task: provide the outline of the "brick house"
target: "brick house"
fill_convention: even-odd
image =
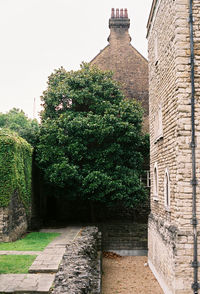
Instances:
[[[200,293],[198,280],[199,276],[198,271],[200,256],[200,229],[200,190],[199,186],[200,170],[200,103],[199,99],[200,89],[200,0],[153,0],[147,27],[147,34],[149,50],[149,103],[150,141],[151,150],[150,155],[150,164],[152,184],[151,195],[151,212],[148,225],[148,245],[149,251],[148,255],[149,265],[164,291],[165,294],[179,294]]]
[[[105,70],[112,70],[114,73],[114,78],[121,83],[123,91],[126,97],[130,99],[135,98],[142,103],[142,105],[145,111],[144,124],[144,130],[148,132],[148,113],[149,109],[148,100],[148,62],[131,44],[131,38],[129,34],[130,20],[128,17],[127,9],[116,9],[112,9],[111,17],[109,20],[110,35],[108,38],[109,43],[91,62],[92,65],[97,65],[100,69]]]

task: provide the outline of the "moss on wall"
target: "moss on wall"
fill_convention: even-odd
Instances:
[[[15,133],[8,130],[2,129],[0,131],[0,207],[7,207],[9,204],[13,194],[16,192],[18,193],[19,197],[25,208],[28,214],[30,210],[31,198],[31,181],[32,159],[32,148],[30,144],[29,144]]]

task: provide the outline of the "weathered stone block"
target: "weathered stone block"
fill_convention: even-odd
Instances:
[[[158,198],[156,203],[151,200],[151,216],[149,220],[149,259],[152,269],[163,287],[164,293],[183,294],[192,293],[191,286],[193,279],[193,270],[191,263],[193,256],[193,232],[191,223],[192,213],[192,187],[191,183],[192,175],[191,130],[191,92],[190,29],[188,21],[189,15],[189,1],[185,0],[162,0],[153,2],[153,9],[148,24],[149,62],[149,102],[151,146],[150,157],[152,186],[157,181]],[[195,83],[195,118],[196,152],[196,177],[200,177],[199,169],[200,155],[200,129],[199,125],[200,109],[199,99],[200,83],[200,35],[199,31],[200,15],[200,8],[199,1],[193,0],[194,27]],[[163,138],[158,142],[153,141],[155,130],[154,122],[156,111],[162,105],[162,114]],[[165,210],[166,196],[166,189],[165,172],[166,168],[169,172],[170,192],[170,210]],[[200,221],[200,192],[199,185],[197,185],[197,217]],[[170,227],[176,227],[178,231],[174,234],[171,233]],[[154,167],[156,163],[158,172],[155,178]],[[154,194],[152,188],[151,199],[153,200]],[[155,60],[155,51],[157,51],[157,60]],[[200,239],[197,246],[200,247]],[[200,234],[198,224],[198,235]]]

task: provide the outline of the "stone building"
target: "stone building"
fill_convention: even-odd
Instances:
[[[128,99],[135,98],[142,103],[142,105],[145,111],[144,126],[145,131],[148,131],[148,113],[149,109],[148,100],[148,63],[146,59],[131,45],[131,38],[129,34],[130,20],[128,17],[127,9],[116,9],[112,9],[111,17],[109,20],[110,35],[108,39],[109,44],[102,50],[100,52],[91,62],[92,65],[97,65],[100,69],[105,70],[112,70],[114,73],[114,78],[121,83],[123,92]]]
[[[200,89],[200,0],[153,0],[147,27],[147,35],[149,47],[149,107],[151,148],[150,157],[150,163],[152,184],[151,195],[151,213],[149,217],[148,229],[149,265],[166,294],[179,294],[200,293],[198,279],[198,271],[200,256],[200,231],[200,190],[199,186],[200,170],[200,102],[199,97]]]

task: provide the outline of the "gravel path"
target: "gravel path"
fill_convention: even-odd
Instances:
[[[147,257],[141,256],[114,257],[103,257],[103,267],[102,290],[102,294],[133,294],[133,293],[137,294],[141,293],[150,294],[163,294],[163,292],[148,266],[144,266],[145,263],[147,263]]]

